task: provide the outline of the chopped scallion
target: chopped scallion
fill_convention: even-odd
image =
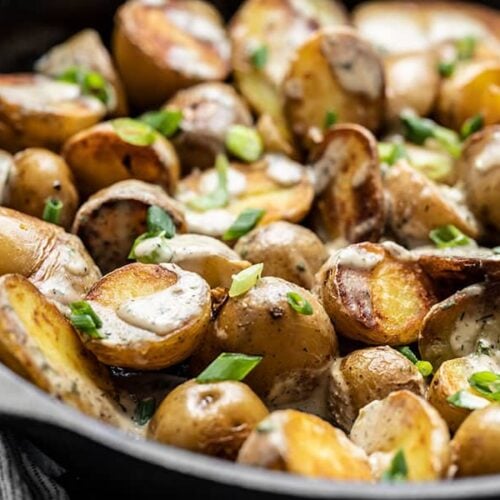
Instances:
[[[258,160],[262,154],[263,150],[263,143],[261,138],[256,129],[242,125],[234,125],[229,128],[226,137],[226,147],[229,152],[236,157],[248,163]]]
[[[483,371],[474,373],[469,379],[470,386],[474,388],[480,395],[492,401],[500,401],[500,374],[496,374],[492,372],[487,371]]]
[[[79,85],[83,94],[86,95],[92,95],[105,104],[108,104],[111,98],[112,89],[110,85],[102,75],[95,71],[91,71],[81,67],[75,66],[68,68],[56,78],[57,80],[69,83],[73,83]]]
[[[89,303],[85,301],[78,301],[70,304],[71,315],[70,316],[70,320],[75,328],[93,338],[98,339],[103,338],[97,330],[102,327],[102,322]]]
[[[397,350],[402,354],[414,364],[415,364],[419,361],[418,357],[417,357],[409,346],[405,346],[401,347],[397,347]]]
[[[462,139],[466,139],[470,136],[484,127],[484,119],[482,114],[476,114],[465,121],[461,128],[460,132]]]
[[[446,78],[452,76],[455,70],[456,66],[456,62],[454,61],[441,61],[438,65],[438,70],[440,75]]]
[[[477,42],[476,38],[472,36],[466,36],[456,41],[457,58],[462,61],[469,60],[473,58],[475,53]]]
[[[378,145],[378,152],[380,161],[387,164],[391,166],[395,164],[399,159],[407,157],[407,153],[405,148],[403,144],[399,143],[391,143],[379,142]]]
[[[249,208],[241,212],[235,222],[231,226],[224,234],[223,237],[224,241],[229,241],[234,240],[246,234],[254,228],[262,218],[266,210]]]
[[[116,133],[124,142],[137,146],[148,146],[154,143],[156,139],[156,132],[151,126],[141,121],[130,118],[120,118],[110,121]]]
[[[229,297],[236,297],[244,294],[254,287],[260,279],[261,277],[264,265],[261,263],[250,266],[232,277],[232,283],[229,292]]]
[[[46,202],[44,207],[43,216],[43,220],[55,224],[59,224],[62,214],[63,202],[57,199],[50,198]]]
[[[195,379],[199,383],[207,383],[225,381],[229,380],[234,381],[241,381],[264,359],[260,356],[251,356],[243,354],[233,353],[222,353]]]
[[[134,419],[137,424],[142,426],[146,424],[152,417],[155,411],[156,407],[156,401],[154,397],[150,397],[140,400],[136,407],[135,412]]]
[[[305,299],[297,292],[287,292],[287,301],[291,308],[298,313],[304,315],[313,315],[313,309],[310,303]]]
[[[485,407],[490,403],[484,398],[477,396],[466,390],[461,390],[447,398],[447,402],[453,406],[460,408],[472,410],[480,409]]]
[[[439,248],[450,248],[469,245],[472,241],[471,239],[464,234],[457,228],[453,225],[446,225],[433,230],[429,232],[429,237],[434,244]]]
[[[431,375],[433,372],[433,367],[431,363],[427,361],[421,360],[420,360],[415,363],[415,365],[423,377],[427,377]]]
[[[324,122],[324,129],[327,130],[329,129],[337,123],[338,119],[338,114],[334,111],[330,110],[326,112]]]
[[[255,68],[261,70],[265,67],[268,61],[269,53],[268,47],[264,45],[261,45],[253,51],[250,57],[250,61]]]
[[[408,467],[403,449],[399,449],[394,456],[389,467],[382,475],[381,480],[389,482],[400,482],[408,480]]]
[[[173,107],[169,107],[164,109],[145,113],[138,118],[141,121],[145,123],[166,137],[170,138],[178,131],[183,118],[183,114],[181,110]]]
[[[155,205],[153,205],[148,208],[147,213],[147,224],[148,232],[157,235],[161,232],[167,238],[171,238],[175,236],[176,228],[174,223],[172,219],[168,213],[160,207]]]

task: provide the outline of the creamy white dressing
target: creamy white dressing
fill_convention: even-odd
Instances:
[[[247,188],[247,180],[245,175],[237,170],[230,167],[227,172],[227,187],[229,195],[234,198],[237,197],[245,192]],[[202,175],[199,185],[201,192],[207,194],[213,192],[219,185],[218,173],[214,170],[210,170]]]
[[[400,261],[412,262],[416,260],[416,257],[412,255],[412,253],[405,248],[392,241],[382,241],[381,245],[391,256]]]
[[[361,248],[356,246],[350,246],[338,251],[336,255],[336,263],[338,266],[342,266],[360,270],[369,271],[375,268],[384,258],[384,256],[379,254],[368,252]]]
[[[138,260],[145,259],[149,259],[157,263],[166,263],[171,262],[173,255],[173,251],[170,245],[170,240],[168,240],[163,236],[155,236],[157,237],[148,238],[142,241],[135,247],[134,252]]]
[[[237,218],[237,216],[224,209],[214,209],[203,212],[197,212],[189,210],[185,210],[185,216],[189,232],[213,236],[222,236],[227,231]]]
[[[162,291],[149,295],[129,300],[120,305],[116,311],[117,316],[122,320],[135,327],[153,332],[160,336],[165,336],[181,328],[201,315],[209,292],[208,284],[197,274],[182,270],[178,266],[171,264],[161,264],[167,269],[177,274],[178,278],[176,283]]]
[[[216,255],[232,260],[240,260],[239,255],[234,251],[230,249],[227,245],[216,239],[208,236],[191,234],[181,234],[169,240],[169,245],[173,252],[172,262],[180,262],[187,259],[201,258]]]
[[[277,154],[266,154],[267,168],[266,173],[268,177],[277,183],[284,186],[292,186],[301,182],[305,172],[302,166],[283,155]]]
[[[485,173],[492,169],[496,167],[500,167],[500,132],[496,131],[492,136],[490,140],[484,147],[481,151],[475,158],[473,164],[473,168],[481,173]]]

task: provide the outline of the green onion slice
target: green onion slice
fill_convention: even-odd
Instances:
[[[154,397],[150,397],[140,400],[136,407],[135,412],[134,419],[137,424],[142,426],[146,424],[152,417],[155,411],[156,407],[156,401]]]
[[[241,212],[236,220],[226,232],[224,233],[223,238],[224,241],[229,241],[237,239],[246,234],[254,228],[262,218],[266,211],[262,209],[247,208]]]
[[[500,401],[500,374],[496,374],[492,372],[487,371],[483,371],[474,373],[469,379],[469,384],[482,396],[492,401]]]
[[[120,118],[110,121],[117,135],[125,142],[137,146],[148,146],[153,144],[156,139],[156,132],[151,126],[141,121],[130,118]]]
[[[477,42],[476,38],[472,36],[467,36],[456,41],[457,58],[462,61],[469,60],[473,58],[475,53]]]
[[[456,62],[454,61],[441,61],[438,65],[438,71],[440,75],[446,78],[452,76],[456,68]]]
[[[451,248],[455,247],[464,246],[471,244],[472,240],[464,234],[457,228],[453,225],[446,225],[433,230],[429,232],[429,237],[434,244],[439,248]]]
[[[217,158],[215,167],[218,175],[218,185],[213,192],[189,200],[187,204],[191,209],[199,211],[205,211],[216,208],[220,208],[225,206],[229,203],[228,180],[229,163],[226,156],[219,154]]]
[[[480,130],[484,127],[484,119],[482,114],[476,114],[465,121],[462,126],[460,132],[461,137],[465,140],[476,132]]]
[[[260,279],[263,271],[264,264],[261,263],[250,266],[232,277],[232,283],[229,292],[229,297],[236,297],[244,294],[254,287]]]
[[[428,361],[420,360],[415,363],[415,365],[423,377],[427,377],[431,375],[433,372],[433,367],[431,363]]]
[[[409,346],[404,346],[402,347],[397,347],[397,350],[414,364],[415,364],[419,361],[418,357],[417,357]]]
[[[389,467],[383,474],[381,478],[383,481],[394,482],[400,482],[408,480],[408,468],[403,448],[402,450],[401,448],[394,456]]]
[[[380,142],[378,145],[378,152],[380,161],[387,164],[391,166],[395,164],[399,159],[403,158],[407,158],[407,153],[405,148],[403,144],[399,143],[391,143]]]
[[[78,301],[70,304],[71,315],[70,316],[70,320],[75,328],[93,338],[97,339],[104,338],[97,330],[102,327],[102,322],[89,303],[85,301]]]
[[[472,410],[480,409],[489,405],[488,401],[484,398],[477,396],[466,390],[461,390],[447,398],[447,402],[453,406],[460,408]]]
[[[248,163],[258,160],[262,154],[263,150],[263,143],[261,138],[256,129],[242,125],[234,125],[229,128],[227,133],[225,142],[227,150],[236,157]]]
[[[183,118],[182,110],[173,107],[169,107],[161,110],[146,112],[137,119],[145,123],[166,137],[170,138],[178,131]]]
[[[56,77],[57,80],[69,83],[73,83],[79,85],[83,94],[86,95],[91,95],[97,98],[105,104],[108,104],[111,99],[112,88],[103,76],[103,75],[95,71],[91,71],[82,67],[74,66],[68,68],[62,73]]]
[[[157,235],[146,233],[140,236],[135,240],[127,258],[143,263],[156,264],[166,262],[171,262],[173,255],[173,251],[169,245],[168,241],[163,232]],[[139,245],[147,240],[148,243],[149,251],[146,253],[142,252],[138,252]]]
[[[153,205],[148,208],[147,213],[147,224],[148,232],[157,235],[161,233],[167,238],[171,238],[175,236],[176,230],[175,224],[169,214],[159,206]]]
[[[287,292],[287,301],[291,308],[298,313],[304,315],[313,315],[313,309],[310,303],[305,299],[297,292]]]
[[[51,198],[46,201],[43,212],[43,220],[55,224],[59,224],[62,214],[63,202],[57,199]]]
[[[269,55],[269,51],[267,46],[263,45],[255,49],[252,53],[250,57],[250,61],[255,68],[261,70],[265,67],[268,61]]]
[[[241,381],[263,360],[262,356],[253,356],[236,353],[222,353],[195,379],[199,383],[205,383],[225,381],[229,380],[236,381]]]
[[[327,130],[331,128],[333,126],[338,122],[338,114],[334,111],[330,110],[326,112],[324,122],[324,129]]]

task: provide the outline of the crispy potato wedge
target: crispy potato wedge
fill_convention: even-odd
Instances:
[[[251,114],[246,103],[230,85],[216,82],[207,82],[180,91],[172,97],[165,106],[167,109],[171,107],[182,110],[183,117],[179,131],[172,140],[180,159],[183,169],[188,172],[194,168],[208,169],[214,165],[217,155],[225,152],[225,141],[228,130],[232,125],[239,124],[247,126],[251,126],[253,122]]]
[[[319,383],[321,377],[326,371],[337,350],[337,339],[331,323],[320,302],[308,291],[296,285],[275,277],[264,277],[252,288],[246,294],[228,299],[220,310],[213,328],[207,334],[199,350],[192,358],[191,371],[196,375],[222,352],[236,352],[264,356],[262,361],[244,380],[266,403],[279,405],[303,400]],[[309,315],[299,314],[288,304],[287,295],[290,292],[298,293],[312,305],[313,314]]]
[[[325,246],[313,232],[301,226],[282,221],[278,221],[255,229],[241,238],[235,246],[235,250],[244,258],[255,264],[260,263],[264,264],[263,276],[276,276],[308,289],[312,288],[315,282],[315,274],[329,257]]]
[[[339,480],[364,481],[372,481],[372,476],[368,460],[364,452],[350,441],[342,431],[333,427],[319,417],[293,410],[274,411],[258,425],[245,442],[239,453],[238,459],[239,463],[311,477]]]
[[[141,370],[157,370],[171,366],[187,358],[194,351],[209,323],[211,311],[210,287],[199,275],[184,270],[173,264],[156,265],[135,263],[120,268],[107,275],[94,285],[88,293],[86,299],[104,324],[99,330],[100,338],[93,338],[81,332],[81,337],[84,343],[96,356],[104,364]]]
[[[78,206],[79,198],[71,171],[65,161],[58,155],[48,150],[40,148],[29,148],[16,154],[6,183],[3,205],[35,217],[42,218],[46,202],[50,199],[60,200],[63,204],[59,224],[69,230]]]
[[[349,338],[373,345],[406,345],[416,341],[425,316],[433,304],[437,303],[432,284],[420,267],[403,248],[391,243],[376,244],[367,242],[348,246],[333,254],[317,275],[317,292],[338,332]]]
[[[384,94],[385,90],[384,68],[381,60],[369,43],[360,38],[354,31],[347,28],[321,30],[314,35],[298,49],[284,81],[285,103],[285,112],[293,131],[307,149],[321,141],[328,112],[334,112],[340,122],[358,123],[374,131],[380,127],[383,117],[385,102]]]
[[[12,273],[20,274],[28,278],[39,290],[63,309],[72,302],[81,300],[91,287],[101,276],[99,270],[79,239],[75,236],[64,232],[62,228],[10,209],[0,207],[0,256],[0,275]]]
[[[332,240],[338,239],[350,243],[365,241],[378,241],[384,230],[386,214],[383,187],[376,140],[368,130],[358,125],[347,124],[337,126],[327,132],[323,141],[313,155],[313,168],[315,180],[315,187],[317,194],[315,224]]]
[[[35,63],[36,71],[51,77],[57,78],[68,69],[75,67],[97,72],[102,75],[111,86],[112,90],[109,94],[109,99],[106,105],[111,116],[126,116],[129,112],[123,85],[108,51],[104,45],[98,32],[92,29],[85,29],[62,43],[53,47]]]
[[[373,401],[383,399],[393,392],[405,389],[423,397],[425,393],[425,382],[419,371],[411,361],[394,349],[387,346],[380,346],[353,351],[345,357],[335,360],[329,372],[329,382],[328,403],[330,414],[335,424],[347,432],[349,432],[361,409]]]
[[[189,232],[204,234],[211,236],[222,236],[245,208],[260,208],[266,210],[260,224],[265,224],[279,220],[299,223],[307,214],[313,201],[314,193],[311,181],[305,168],[284,156],[277,154],[268,154],[252,165],[232,164],[228,173],[229,204],[224,208],[212,209],[202,212],[189,209],[189,202],[199,196],[212,192],[217,187],[217,174],[213,168],[204,172],[195,171],[179,183],[176,198],[186,205],[186,216]]]
[[[150,423],[148,433],[150,437],[163,443],[201,453],[231,460],[235,460],[242,445],[255,426],[268,415],[268,410],[255,393],[245,384],[235,381],[226,381],[215,383],[201,383],[191,380],[175,388],[162,402]]]
[[[98,99],[91,96],[82,96],[80,87],[75,84],[58,82],[41,75],[27,74],[0,75],[0,147],[12,152],[18,151],[26,147],[45,147],[56,150],[70,137],[80,131],[93,125],[102,119],[106,111],[104,106]]]
[[[446,400],[459,391],[465,390],[477,396],[479,394],[470,387],[468,380],[474,373],[484,371],[498,371],[498,364],[493,358],[486,355],[480,355],[472,354],[465,357],[457,358],[448,360],[442,363],[433,378],[428,391],[427,398],[434,408],[438,410],[442,417],[446,422],[451,432],[455,432],[470,413],[470,410],[452,405]],[[487,399],[483,398],[485,407],[490,403]]]
[[[85,198],[96,192],[117,182],[129,179],[136,179],[159,185],[169,193],[174,193],[180,174],[180,168],[179,161],[174,148],[171,143],[160,134],[156,134],[155,140],[151,145],[141,146],[132,144],[122,139],[117,133],[112,121],[99,124],[77,134],[64,144],[63,156],[71,168],[76,179],[80,194]]]
[[[447,225],[453,225],[467,235],[475,239],[480,235],[480,228],[475,218],[465,205],[462,192],[458,189],[438,185],[413,168],[405,160],[400,160],[385,173],[384,180],[389,206],[389,223],[392,230],[399,240],[409,246],[413,247],[429,243],[429,232],[436,228]]]
[[[132,0],[125,3],[116,14],[113,41],[113,52],[117,66],[125,84],[127,94],[134,105],[142,109],[157,107],[179,90],[202,81],[223,81],[230,71],[230,45],[220,16],[216,9],[206,2],[195,0],[168,0],[164,2],[144,2],[137,0]]]
[[[452,441],[452,448],[456,457],[457,473],[458,477],[469,476],[479,476],[500,473],[500,448],[498,444],[500,440],[500,404],[497,403],[480,410],[474,411],[464,422],[459,429]]]
[[[19,275],[10,274],[0,278],[0,361],[19,374],[53,396],[91,416],[120,427],[127,428],[126,421],[115,402],[115,392],[108,372],[84,347],[70,324],[51,302],[46,299],[27,279]]]
[[[170,197],[158,186],[135,180],[128,180],[119,182],[101,190],[93,195],[80,207],[73,223],[72,232],[79,236],[100,269],[105,274],[128,263],[128,256],[136,238],[147,231],[146,222],[147,209],[151,206],[159,206],[170,216],[179,231],[185,232],[186,225],[182,210],[178,203]]]
[[[362,409],[352,428],[350,436],[353,442],[365,450],[369,457],[375,477],[379,478],[388,467],[393,457],[399,450],[403,451],[408,468],[408,481],[425,481],[436,480],[447,476],[450,459],[449,432],[446,424],[435,409],[422,398],[407,390],[392,392],[386,399],[374,401]]]
[[[444,361],[465,356],[487,349],[500,349],[500,282],[489,282],[470,286],[456,293],[447,299],[435,305],[426,317],[419,335],[419,349],[423,358],[431,362],[436,370]]]

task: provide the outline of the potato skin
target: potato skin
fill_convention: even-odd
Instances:
[[[266,417],[268,412],[266,407],[250,388],[241,382],[229,381],[199,384],[193,379],[174,389],[161,403],[149,425],[148,433],[149,437],[163,443],[201,453],[231,460],[235,460],[241,446],[256,424]]]
[[[130,100],[136,107],[144,109],[157,107],[179,90],[205,80],[224,80],[229,73],[230,65],[230,47],[219,13],[210,4],[196,0],[169,0],[160,4],[149,4],[135,0],[127,1],[116,13],[113,40],[113,52],[118,69],[123,79]],[[200,25],[211,25],[201,33],[195,29]]]
[[[188,172],[194,168],[210,168],[214,166],[217,154],[225,152],[225,141],[227,132],[232,125],[239,124],[247,126],[252,126],[252,117],[246,103],[230,85],[216,82],[207,82],[180,91],[171,98],[164,108],[172,107],[182,110],[183,116],[179,131],[172,140],[180,159],[184,171]]]
[[[500,474],[500,449],[498,445],[500,441],[500,403],[495,403],[483,409],[474,411],[464,422],[458,430],[452,442],[453,451],[456,457],[456,463],[458,468],[457,473],[458,477],[476,476],[494,474]]]
[[[238,458],[239,463],[261,467],[273,470],[278,470],[314,478],[321,478],[345,481],[370,481],[372,476],[368,460],[364,452],[350,441],[342,431],[333,427],[323,420],[316,416],[294,410],[280,410],[272,413],[258,425],[241,448]]]
[[[228,299],[221,309],[213,327],[207,334],[199,350],[192,358],[191,370],[196,375],[222,352],[237,352],[265,357],[262,361],[246,378],[246,383],[266,402],[272,404],[282,404],[303,399],[318,385],[320,376],[325,372],[330,362],[337,352],[337,340],[332,326],[321,304],[312,294],[296,285],[274,277],[264,277],[250,290],[244,295]],[[308,316],[295,312],[287,302],[287,292],[297,292],[310,303],[313,309],[313,314]]]
[[[171,198],[158,186],[135,180],[126,180],[114,184],[95,193],[80,207],[73,223],[72,232],[79,236],[100,269],[105,274],[128,263],[128,255],[136,238],[147,231],[146,222],[147,209],[151,206],[158,206],[164,210],[170,215],[178,231],[186,232],[186,223],[182,210],[177,202]]]
[[[419,266],[403,248],[390,243],[376,244],[367,242],[349,246],[340,250],[330,258],[317,275],[317,292],[338,332],[349,338],[373,345],[406,345],[416,341],[425,316],[431,306],[437,302],[431,282]]]
[[[264,263],[263,276],[275,276],[286,280],[308,289],[312,288],[314,284],[314,276],[329,256],[325,246],[313,232],[301,226],[283,221],[278,221],[262,227],[258,227],[240,239],[235,247],[235,251],[239,253],[241,257],[253,263]]]
[[[60,225],[68,229],[71,225],[78,206],[79,197],[75,187],[72,173],[65,161],[58,155],[48,150],[40,148],[29,148],[21,152],[17,153],[7,181],[4,205],[32,216],[42,218],[45,205],[48,199],[58,199],[64,204],[61,213]]]
[[[425,383],[423,377],[413,363],[397,351],[387,346],[380,346],[353,351],[345,357],[335,360],[330,370],[328,403],[330,412],[336,425],[348,432],[351,428],[361,408],[373,401],[383,399],[393,392],[404,389],[421,396],[425,395]]]
[[[75,177],[81,196],[86,198],[97,191],[120,181],[131,179],[135,179],[159,185],[169,193],[174,193],[180,174],[180,166],[175,150],[169,141],[159,134],[156,134],[156,140],[150,146],[137,146],[123,141],[116,132],[111,121],[97,125],[77,134],[65,143],[62,153],[64,158],[70,167]]]

